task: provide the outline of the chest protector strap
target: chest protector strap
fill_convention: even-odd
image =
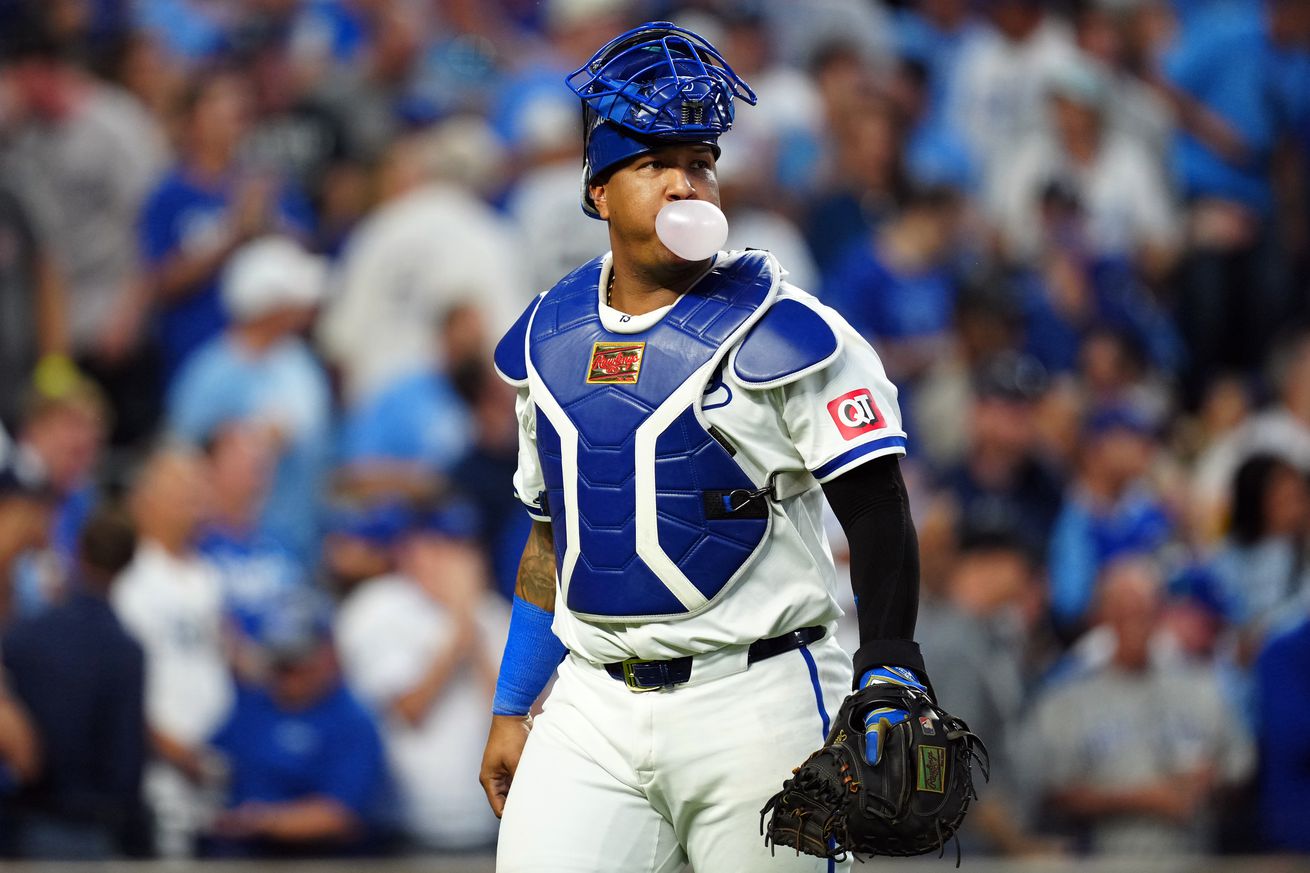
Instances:
[[[537,447],[554,535],[561,589],[568,609],[588,620],[638,622],[686,617],[704,610],[742,575],[756,557],[772,523],[763,482],[754,482],[710,432],[698,405],[704,389],[725,356],[772,304],[778,292],[779,273],[776,261],[764,251],[725,256],[653,326],[641,333],[617,334],[605,330],[598,315],[598,291],[603,262],[599,258],[574,272],[541,298],[527,329],[527,366],[530,391],[537,407]]]

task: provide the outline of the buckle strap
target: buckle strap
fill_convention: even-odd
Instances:
[[[690,680],[694,658],[689,656],[666,660],[654,660],[630,659],[620,662],[606,663],[604,667],[611,677],[625,683],[632,691],[652,691],[684,684]],[[820,625],[799,629],[776,637],[757,640],[748,647],[747,663],[752,664],[811,644],[823,638],[826,632]]]

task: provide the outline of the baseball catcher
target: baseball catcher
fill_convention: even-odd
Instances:
[[[910,670],[887,666],[867,672],[862,687],[843,701],[823,747],[810,756],[761,810],[761,826],[769,846],[781,845],[812,855],[842,860],[847,854],[905,856],[944,851],[945,844],[956,833],[976,793],[971,774],[975,761],[988,778],[987,749],[962,720],[945,712]]]

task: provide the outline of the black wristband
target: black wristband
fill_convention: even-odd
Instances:
[[[861,645],[854,658],[855,668],[852,687],[858,689],[861,678],[870,669],[881,666],[894,666],[907,668],[915,672],[932,692],[920,648],[918,643],[912,640],[892,639],[888,640],[874,640]]]

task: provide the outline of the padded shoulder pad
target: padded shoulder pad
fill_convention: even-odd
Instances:
[[[495,368],[503,380],[517,387],[527,384],[528,374],[526,359],[526,337],[529,324],[542,298],[538,295],[497,344],[493,357]]]
[[[840,338],[819,312],[799,300],[785,297],[775,302],[752,328],[734,352],[731,361],[731,374],[744,388],[765,389],[787,384],[826,366],[837,356],[841,348]]]

